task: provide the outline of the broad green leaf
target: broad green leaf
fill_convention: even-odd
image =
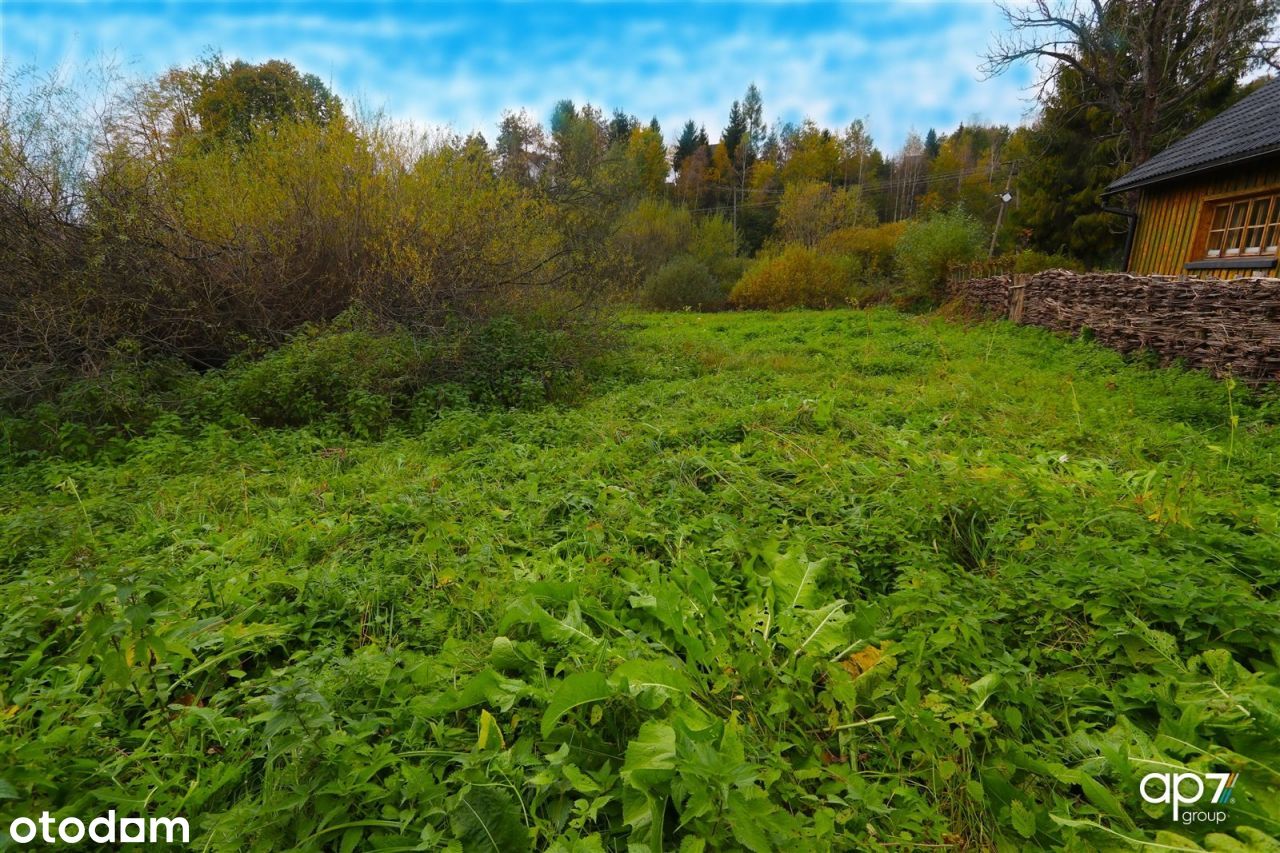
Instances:
[[[573,708],[592,702],[604,700],[614,695],[613,691],[604,675],[594,671],[589,671],[570,674],[556,688],[549,701],[541,721],[541,732],[543,737],[548,737],[561,717]]]
[[[459,797],[449,816],[453,832],[466,853],[517,853],[530,849],[530,841],[528,832],[522,820],[521,806],[505,788],[494,786],[471,786]]]
[[[628,843],[628,851],[661,851],[664,820],[669,797],[664,793],[628,787],[623,790],[622,799],[622,807],[623,823],[634,831],[632,838]],[[647,843],[641,833],[647,829]]]
[[[1151,628],[1134,614],[1130,613],[1129,617],[1135,631],[1161,658],[1171,662],[1178,663],[1177,659],[1178,651],[1176,639],[1170,634]]]
[[[1193,840],[1173,831],[1165,830],[1158,830],[1155,835],[1155,845],[1165,845],[1165,849],[1195,851],[1205,849]]]
[[[1251,853],[1280,853],[1280,839],[1255,827],[1249,826],[1240,826],[1235,831],[1236,835],[1246,843]]]
[[[1020,800],[1014,800],[1010,805],[1012,823],[1014,828],[1023,838],[1030,839],[1036,834],[1036,821],[1034,813],[1026,808]]]
[[[493,639],[488,662],[491,666],[499,671],[512,672],[522,672],[530,669],[536,660],[536,654],[529,647],[533,647],[533,643],[517,643],[505,636],[498,636]]]
[[[557,618],[544,609],[531,595],[525,595],[510,603],[505,615],[499,624],[499,631],[504,633],[516,625],[525,625],[537,628],[542,639],[550,641],[567,641],[596,647],[601,642],[590,631],[581,618],[580,610],[570,604],[569,611],[564,619]]]
[[[1077,781],[1089,801],[1105,813],[1123,822],[1128,826],[1133,827],[1132,820],[1120,802],[1108,788],[1086,773],[1081,770]]]
[[[676,731],[665,722],[650,721],[644,724],[635,738],[628,743],[624,763],[619,774],[625,783],[641,789],[647,789],[672,777],[676,764]]]
[[[999,686],[1001,682],[1001,676],[997,673],[989,673],[968,686],[969,691],[975,694],[977,701],[976,708],[981,709]]]
[[[589,794],[600,792],[601,785],[574,765],[566,763],[561,768],[566,780],[578,791]]]
[[[434,717],[483,704],[487,704],[504,712],[510,709],[527,687],[524,682],[507,678],[488,668],[474,676],[461,688],[454,692],[441,694],[431,698],[423,697],[413,701],[411,708],[416,715],[424,717]]]
[[[731,791],[727,811],[728,820],[734,839],[745,848],[756,853],[772,853],[775,849],[763,827],[768,815],[767,803],[748,801],[738,791]]]
[[[501,747],[505,745],[499,724],[487,709],[482,709],[477,733],[476,751],[483,751],[491,745]]]
[[[1235,668],[1230,652],[1224,649],[1210,649],[1202,653],[1201,657],[1214,679],[1222,685],[1230,685],[1234,682]]]
[[[339,847],[339,853],[351,853],[355,850],[363,835],[363,827],[354,827],[344,831]]]
[[[800,611],[796,615],[795,626],[788,629],[788,646],[793,647],[796,654],[805,652],[816,655],[828,655],[848,644],[846,626],[848,622],[848,616],[844,611],[845,602],[841,600],[832,603],[821,609]]]
[[[775,603],[778,608],[784,610],[795,608],[811,608],[817,604],[817,579],[824,565],[823,561],[810,561],[801,553],[789,552],[773,558],[771,570],[769,577],[775,593]]]
[[[678,661],[643,658],[634,658],[624,662],[616,668],[610,678],[611,683],[625,689],[646,710],[655,710],[663,705],[665,701],[689,694],[693,689],[693,683],[683,671]]]

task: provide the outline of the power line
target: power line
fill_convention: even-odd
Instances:
[[[933,183],[958,179],[986,171],[991,167],[984,165],[976,165],[944,172],[935,173],[919,178],[891,178],[878,182],[871,182],[865,181],[860,184],[846,184],[843,186],[856,186],[874,189],[893,187],[914,183]],[[757,189],[751,191],[757,193],[780,194],[786,191],[784,187],[774,189]],[[726,189],[736,188],[737,185],[715,183],[705,185],[712,187]],[[1018,165],[1020,158],[1001,162],[998,166],[1002,167]]]
[[[896,189],[954,181],[988,171],[990,167],[986,165],[976,166],[915,178],[892,178],[877,182],[867,182],[847,186],[860,188],[864,193]],[[766,189],[753,190],[750,192],[778,196],[777,198],[766,201],[745,202],[736,204],[739,209],[778,206],[781,202],[781,197],[786,188]],[[734,205],[727,203],[689,209],[692,213],[731,210]],[[1016,166],[1021,162],[1021,158],[1001,162],[1000,167],[1008,169],[1010,176]],[[734,185],[716,183],[704,185],[709,187],[723,189],[737,189]]]

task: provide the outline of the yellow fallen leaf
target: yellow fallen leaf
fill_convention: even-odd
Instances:
[[[483,750],[488,746],[491,737],[496,736],[500,748],[505,748],[505,741],[502,735],[501,730],[495,718],[486,709],[482,709],[476,745],[478,751]]]
[[[879,647],[869,645],[841,661],[841,665],[850,675],[855,680],[863,675],[878,663],[884,655]]]

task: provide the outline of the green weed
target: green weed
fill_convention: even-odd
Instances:
[[[1280,513],[1275,402],[1190,372],[1139,367],[1104,349],[1007,323],[962,327],[887,311],[818,313],[633,316],[625,326],[631,365],[570,406],[500,410],[469,394],[415,422],[361,401],[337,433],[298,415],[302,426],[159,422],[112,458],[22,457],[0,471],[0,815],[142,813],[188,816],[202,849],[630,850],[1125,849],[1145,843],[1176,849],[1261,849],[1280,832]],[[1142,802],[1137,782],[1154,767],[1240,772],[1224,824],[1173,824],[1167,808]],[[371,393],[403,406],[379,352],[361,349]],[[527,357],[501,340],[486,342],[496,375]],[[344,405],[318,366],[290,371]],[[494,400],[520,402],[524,375],[494,385]]]

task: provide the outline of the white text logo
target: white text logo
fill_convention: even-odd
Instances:
[[[185,818],[154,817],[150,818],[132,817],[117,819],[116,812],[111,809],[107,814],[90,820],[88,824],[76,817],[65,818],[60,821],[46,811],[38,819],[19,817],[9,822],[8,833],[11,839],[20,844],[28,844],[38,840],[51,844],[59,841],[70,844],[81,843],[86,837],[91,841],[104,844],[131,843],[189,843],[189,826]]]
[[[1205,773],[1184,772],[1180,773],[1149,773],[1140,782],[1140,794],[1146,802],[1154,804],[1171,804],[1173,820],[1186,823],[1202,820],[1219,823],[1227,817],[1225,811],[1188,811],[1186,807],[1199,805],[1212,788],[1210,804],[1223,805],[1230,801],[1238,773]]]

